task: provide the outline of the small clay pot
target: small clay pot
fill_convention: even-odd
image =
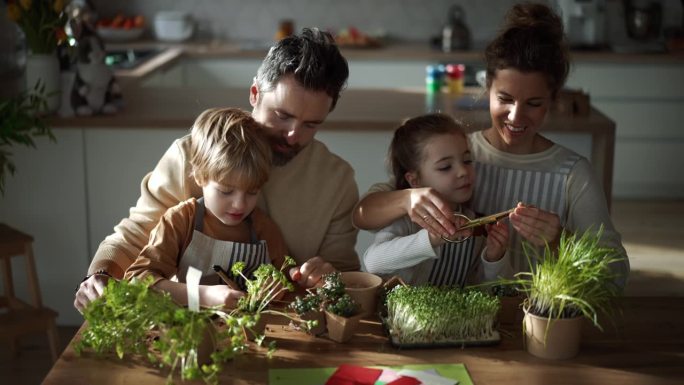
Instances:
[[[374,274],[366,272],[354,271],[356,272],[341,272],[341,279],[345,286],[345,290],[352,298],[356,302],[360,305],[360,314],[364,316],[376,313],[377,309],[378,297],[379,289],[382,284],[382,278]]]
[[[249,341],[253,341],[255,340],[257,336],[262,335],[265,333],[266,323],[266,321],[263,315],[260,315],[260,317],[256,324],[251,329],[245,328],[244,329],[246,336]]]

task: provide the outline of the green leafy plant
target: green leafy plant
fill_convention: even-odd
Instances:
[[[354,301],[350,295],[345,293],[337,299],[333,300],[327,305],[326,309],[331,312],[340,316],[345,317],[350,317],[358,313],[359,309],[359,305]]]
[[[169,367],[167,384],[171,384],[176,370],[180,370],[182,380],[202,379],[207,383],[216,384],[223,364],[247,348],[242,327],[252,327],[256,321],[252,315],[237,316],[228,314],[218,308],[202,309],[196,313],[178,305],[171,299],[170,294],[157,291],[150,287],[151,278],[143,282],[110,280],[101,297],[91,302],[84,311],[83,315],[87,322],[79,340],[74,343],[75,352],[80,355],[85,350],[93,350],[98,356],[114,352],[118,358],[122,359],[127,355],[138,355],[157,365],[161,368]],[[200,362],[198,355],[206,338],[211,338],[210,343],[221,347],[210,354],[210,364]]]
[[[523,304],[531,313],[550,320],[580,316],[586,316],[597,328],[602,329],[597,317],[600,312],[610,313],[610,302],[621,293],[616,281],[617,275],[611,268],[612,264],[620,262],[623,258],[616,250],[599,245],[603,229],[602,225],[596,233],[590,229],[579,235],[564,232],[561,236],[557,251],[547,245],[541,255],[532,247],[527,244],[523,244],[530,268],[529,272],[516,273],[515,279],[499,281],[508,285],[515,285],[526,297]],[[536,257],[536,264],[532,260],[532,256]]]
[[[242,262],[235,263],[230,269],[234,276],[241,276],[245,280],[247,288],[247,294],[238,301],[237,312],[249,314],[261,314],[273,300],[279,297],[286,291],[294,291],[294,285],[288,279],[284,272],[284,270],[296,264],[294,260],[289,256],[285,256],[285,261],[279,270],[273,264],[261,264],[253,274],[254,278],[251,280],[242,273],[246,265]]]
[[[391,337],[399,344],[431,344],[497,340],[499,336],[495,329],[496,315],[500,306],[499,298],[478,290],[449,287],[421,286],[417,287],[398,285],[386,295],[387,316],[385,321]]]
[[[0,100],[0,194],[4,195],[6,178],[7,173],[14,175],[16,168],[11,159],[12,154],[8,149],[17,144],[36,148],[33,137],[47,136],[51,141],[55,141],[55,137],[39,112],[47,110],[47,102],[45,98],[44,84],[38,82],[32,92],[23,93],[13,98]]]
[[[322,298],[318,295],[314,293],[310,292],[303,297],[299,296],[295,297],[294,301],[288,306],[294,310],[296,314],[301,315],[311,311],[316,311],[320,310],[322,302]]]
[[[324,301],[333,301],[339,298],[345,294],[345,286],[342,281],[340,272],[333,272],[323,276],[323,284],[317,291],[319,296],[321,296]]]

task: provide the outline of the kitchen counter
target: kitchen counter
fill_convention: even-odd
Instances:
[[[163,43],[149,40],[126,43],[111,43],[107,45],[108,49],[145,49],[154,48],[167,50],[163,56],[156,57],[152,62],[133,70],[120,71],[118,77],[135,78],[143,76],[182,57],[193,58],[254,59],[262,60],[267,52],[266,43],[260,44],[243,44],[231,42],[215,41],[195,41],[183,43]],[[450,53],[445,53],[429,47],[427,43],[408,43],[392,42],[378,48],[354,48],[342,47],[342,54],[349,60],[390,61],[421,61],[442,62],[483,63],[483,52],[479,50],[458,51]],[[576,50],[571,52],[573,62],[581,63],[602,63],[637,64],[641,63],[658,64],[673,64],[684,63],[684,51],[672,53],[667,52],[657,53],[618,53],[608,50]]]
[[[339,344],[322,337],[315,338],[291,329],[278,319],[268,324],[266,342],[275,341],[278,347],[271,359],[266,357],[267,349],[254,347],[226,364],[220,376],[220,383],[243,384],[267,384],[269,369],[286,368],[336,367],[343,363],[364,366],[374,365],[385,366],[415,364],[464,363],[473,383],[480,385],[497,384],[586,384],[659,385],[679,384],[684,376],[684,330],[681,320],[684,316],[684,298],[662,298],[645,297],[621,299],[622,314],[615,317],[615,327],[603,317],[605,333],[585,322],[581,348],[578,357],[563,361],[545,360],[534,357],[524,351],[520,323],[503,324],[502,342],[494,347],[466,348],[417,349],[398,350],[389,344],[379,323],[375,321],[364,321],[359,332],[348,343]],[[78,358],[70,344],[43,381],[43,385],[118,384],[130,383],[164,384],[167,374],[137,360],[109,358],[98,359],[89,354]]]
[[[471,131],[490,127],[489,111],[479,101],[481,90],[472,88],[462,97],[454,98],[441,94],[432,100],[421,90],[409,89],[349,89],[344,91],[336,108],[321,127],[321,131],[348,131],[355,132],[386,131],[388,136],[403,119],[437,110],[451,114],[465,123],[467,129]],[[115,115],[90,117],[54,118],[50,122],[53,127],[94,129],[103,128],[130,129],[143,128],[148,129],[189,128],[198,114],[210,107],[229,106],[250,109],[247,89],[200,88],[167,88],[139,87],[131,82],[123,91],[126,108]],[[593,108],[588,116],[577,116],[551,113],[542,129],[547,132],[587,134],[591,136],[591,162],[603,184],[609,203],[611,195],[615,133],[615,122]]]

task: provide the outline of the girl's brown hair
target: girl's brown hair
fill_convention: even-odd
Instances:
[[[568,45],[564,33],[562,21],[548,6],[542,4],[524,3],[515,5],[506,15],[504,26],[486,48],[485,52],[487,89],[490,88],[497,70],[513,68],[523,72],[541,72],[546,78],[553,98],[555,98],[567,79],[570,66]]]
[[[235,108],[213,108],[205,111],[198,116],[191,130],[191,144],[190,161],[194,177],[200,185],[204,185],[210,181],[214,181],[220,184],[236,186],[249,190],[259,189],[267,180],[270,172],[272,152],[263,132],[262,126],[254,120],[248,112]]]
[[[422,160],[422,151],[425,143],[431,136],[452,133],[457,133],[461,135],[465,138],[465,134],[462,126],[451,117],[447,115],[439,113],[434,113],[420,116],[406,120],[403,124],[396,129],[389,149],[388,158],[389,164],[395,183],[395,189],[405,189],[411,187],[405,177],[406,172],[417,170]]]

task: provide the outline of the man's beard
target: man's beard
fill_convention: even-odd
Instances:
[[[290,161],[301,151],[302,147],[297,144],[293,145],[289,145],[286,139],[282,137],[270,137],[269,140],[272,150],[272,162],[274,166],[282,166],[286,164]],[[284,151],[281,150],[284,148],[288,149]]]

